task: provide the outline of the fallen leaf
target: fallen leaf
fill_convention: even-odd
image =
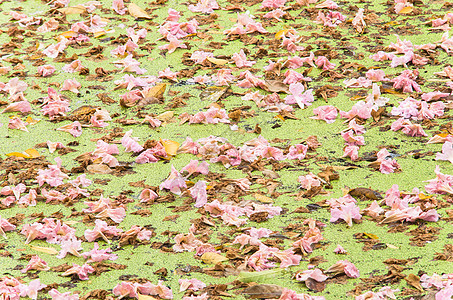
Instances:
[[[9,157],[12,156],[20,157],[25,158],[35,158],[40,157],[40,155],[38,151],[34,149],[30,148],[31,149],[28,149],[23,152],[13,152],[5,154],[5,155]]]
[[[212,63],[216,65],[224,65],[228,63],[228,60],[223,59],[219,59],[212,57],[207,57],[207,60]]]
[[[383,198],[379,193],[371,189],[367,188],[356,188],[351,190],[347,193],[353,197],[357,197],[361,198],[364,197],[370,200],[379,200]]]
[[[424,291],[424,290],[420,283],[420,277],[411,273],[407,276],[405,278],[408,284],[414,287],[418,290],[422,292]]]
[[[325,289],[326,285],[326,283],[324,282],[319,282],[311,278],[307,278],[309,279],[305,280],[305,284],[309,290],[316,292],[321,292]]]
[[[59,11],[66,15],[73,14],[82,14],[86,12],[86,8],[82,5],[78,5],[76,6],[66,7],[58,9],[58,11]]]
[[[160,141],[164,147],[167,154],[167,155],[174,156],[175,156],[180,145],[178,142],[170,140],[162,140]]]
[[[218,87],[208,87],[201,92],[199,96],[201,100],[205,101],[214,102],[218,100],[224,95],[228,88]]]
[[[261,194],[257,193],[254,194],[255,199],[263,203],[273,203],[273,200],[271,198]]]
[[[59,36],[69,39],[70,38],[74,38],[78,36],[78,33],[73,31],[66,31],[61,33],[60,32]]]
[[[275,299],[280,297],[284,288],[280,286],[272,284],[258,284],[247,288],[242,291],[242,294],[246,295],[252,299],[257,298],[265,299],[266,298],[270,298]]]
[[[174,111],[167,111],[157,116],[156,119],[157,119],[163,122],[167,122],[172,119],[174,115]]]
[[[139,293],[137,293],[138,297],[138,300],[157,300],[159,299],[148,295],[143,295]]]
[[[137,19],[152,19],[150,15],[144,10],[137,5],[133,3],[130,3],[128,6],[128,10],[130,15]]]
[[[405,7],[398,12],[398,14],[407,14],[412,12],[413,11],[413,7],[412,6],[408,6],[406,7]]]
[[[279,92],[283,92],[289,94],[289,86],[283,83],[282,81],[278,80],[265,80],[265,87],[264,85],[263,89],[269,92],[274,92],[278,93]]]
[[[379,237],[377,235],[369,233],[364,232],[363,234],[369,238],[372,239],[379,240]]]
[[[393,249],[400,249],[398,247],[391,244],[386,243],[387,247]]]
[[[150,98],[153,97],[158,99],[162,99],[167,85],[166,83],[159,83],[161,84],[156,84],[156,85],[152,87],[149,90],[148,89],[144,95],[146,98]]]
[[[51,247],[32,246],[31,246],[30,247],[32,250],[41,252],[52,255],[55,255],[59,253],[57,250]]]
[[[87,170],[89,173],[96,174],[108,174],[113,172],[113,170],[111,168],[104,164],[92,164],[87,166]]]
[[[238,280],[245,283],[252,282],[256,282],[256,283],[268,281],[274,278],[281,273],[285,273],[285,269],[281,269],[279,268],[280,269],[270,270],[266,270],[258,272],[240,272],[237,279]]]
[[[202,261],[207,264],[216,264],[227,260],[229,259],[217,253],[213,252],[205,252],[201,257]]]

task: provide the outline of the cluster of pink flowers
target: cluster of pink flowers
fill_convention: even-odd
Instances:
[[[280,262],[279,268],[285,268],[295,265],[299,265],[302,256],[295,254],[292,249],[282,250],[273,247],[269,247],[263,244],[260,244],[260,249],[250,256],[247,261],[247,265],[259,272],[277,266],[273,260],[278,259]]]
[[[120,296],[120,298],[128,297],[135,298],[139,299],[139,294],[143,295],[158,296],[163,299],[173,299],[173,295],[172,290],[164,285],[162,281],[158,281],[157,286],[149,282],[142,284],[123,281],[115,286],[112,291],[115,296]]]
[[[252,16],[248,10],[246,13],[240,14],[238,13],[237,23],[231,28],[227,30],[226,29],[223,33],[227,35],[238,34],[247,34],[255,32],[266,33],[267,33],[267,30],[263,27],[261,23],[258,22],[253,20],[256,17]]]

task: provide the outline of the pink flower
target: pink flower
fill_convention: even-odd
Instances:
[[[171,172],[169,176],[160,186],[160,190],[167,189],[171,192],[175,194],[180,195],[181,193],[181,188],[185,188],[187,187],[186,183],[186,179],[175,169],[173,165],[172,164],[171,171]]]
[[[110,248],[99,250],[99,246],[97,242],[95,242],[94,245],[93,249],[91,251],[82,253],[82,255],[86,260],[88,258],[87,263],[93,262],[97,262],[105,260],[115,260],[119,257],[115,254],[109,254],[113,251]]]
[[[83,70],[86,67],[84,67],[79,59],[78,59],[76,60],[75,60],[70,63],[63,66],[62,71],[69,73],[79,72]]]
[[[196,238],[192,232],[188,232],[190,233],[188,235],[180,234],[176,235],[174,239],[175,243],[175,245],[173,245],[173,250],[176,252],[180,252],[187,251],[191,252],[193,251],[199,246],[203,244],[201,241]]]
[[[163,283],[160,279],[157,286],[148,282],[144,284],[139,284],[137,285],[137,289],[140,294],[148,295],[157,296],[164,299],[173,299],[173,295],[171,289],[163,285]]]
[[[80,257],[81,257],[80,252],[79,254],[78,250],[83,250],[81,246],[81,241],[74,237],[73,237],[69,240],[63,241],[60,243],[61,247],[61,249],[59,253],[56,257],[61,259],[62,258],[63,258],[69,253],[75,256]]]
[[[440,153],[436,153],[436,160],[442,160],[451,161],[449,162],[453,163],[453,143],[448,141],[447,141],[443,144],[442,148],[442,152]]]
[[[239,53],[235,53],[232,55],[232,59],[233,59],[237,67],[241,68],[245,67],[249,67],[253,66],[256,62],[257,61],[248,61],[244,52],[242,48]]]
[[[361,100],[355,104],[353,106],[349,112],[340,111],[340,114],[342,118],[346,118],[351,119],[355,117],[356,116],[362,119],[367,119],[371,117],[372,104],[370,103],[365,102]]]
[[[74,79],[69,79],[65,80],[61,89],[62,91],[67,90],[77,94],[79,93],[79,90],[78,90],[81,86],[81,84]]]
[[[312,270],[308,270],[301,272],[297,272],[295,276],[295,279],[299,281],[305,281],[310,278],[318,282],[322,282],[328,279],[328,276],[324,275],[322,271],[320,269],[316,268]]]
[[[67,292],[63,293],[57,292],[59,291],[55,289],[51,289],[48,293],[48,295],[52,297],[52,300],[79,300],[79,296],[80,295],[76,294],[71,295],[71,292]]]
[[[317,227],[313,227],[306,231],[304,236],[300,239],[292,244],[292,248],[295,249],[300,249],[302,253],[309,253],[313,252],[312,244],[315,244],[324,239],[319,228]]]
[[[297,103],[300,108],[302,109],[306,106],[310,106],[314,99],[312,92],[312,88],[304,92],[305,89],[302,83],[295,83],[289,85],[289,90],[291,94],[285,97],[285,103],[288,104],[293,104]]]
[[[168,50],[168,54],[170,54],[174,52],[177,48],[182,48],[186,49],[187,47],[188,46],[174,36],[170,34],[168,34],[166,38],[171,43],[160,46],[159,45],[159,49],[163,50],[166,49]]]
[[[193,187],[189,189],[190,193],[190,194],[195,201],[196,199],[195,207],[203,207],[207,202],[207,196],[206,187],[207,189],[206,181],[201,180],[196,183]]]
[[[179,72],[172,72],[169,67],[163,70],[164,71],[159,71],[158,74],[158,78],[166,78],[170,80],[176,81],[177,80],[177,76],[181,73]]]
[[[336,263],[330,267],[328,267],[330,268],[324,272],[329,273],[334,273],[334,275],[341,274],[345,274],[349,277],[354,278],[358,278],[360,275],[358,270],[353,263],[350,262],[346,260],[341,260]]]
[[[344,153],[342,157],[350,157],[352,161],[354,161],[358,160],[358,153],[359,147],[356,145],[348,145],[343,148]]]
[[[39,256],[35,255],[33,255],[26,267],[20,271],[23,273],[25,273],[30,270],[34,270],[45,271],[50,270],[50,269],[45,261],[40,258]]]
[[[185,172],[184,171],[188,172],[188,176],[193,175],[191,174],[198,173],[203,174],[205,175],[209,173],[209,165],[206,161],[200,162],[197,160],[191,160],[186,166],[181,169],[181,173]]]
[[[190,4],[188,7],[189,10],[193,12],[209,13],[208,14],[215,12],[214,11],[214,9],[219,9],[219,5],[217,4],[216,0],[198,0],[197,4],[196,5]]]
[[[5,232],[10,231],[12,231],[16,229],[16,226],[12,224],[6,219],[4,219],[0,217],[0,234],[5,238],[7,238]]]
[[[11,118],[8,123],[8,128],[11,129],[18,129],[22,131],[29,132],[26,126],[28,123],[27,122],[23,122],[20,118],[16,117]]]
[[[345,221],[348,225],[350,228],[352,225],[352,220],[354,219],[359,220],[361,219],[360,208],[353,203],[348,203],[348,204],[340,206],[339,208],[335,208],[331,209],[331,217],[330,222],[335,222],[339,219],[341,219]]]
[[[337,254],[346,254],[347,252],[341,245],[337,245],[336,249],[333,251]]]
[[[285,5],[286,1],[287,0],[263,0],[262,3],[262,7],[265,8],[276,8],[283,7]]]
[[[10,104],[4,109],[2,113],[9,112],[16,112],[14,111],[26,113],[31,111],[31,106],[29,102],[25,100],[17,102],[15,102]]]
[[[113,0],[112,5],[112,9],[117,13],[121,15],[123,15],[125,14],[127,9],[125,7],[123,0]]]
[[[153,203],[155,199],[156,199],[159,197],[157,193],[150,189],[145,189],[139,194],[140,203]]]
[[[206,284],[201,281],[197,279],[193,278],[194,279],[179,279],[178,283],[180,284],[180,293],[189,289],[193,291],[197,291],[206,287]]]
[[[79,278],[81,280],[88,280],[88,274],[91,273],[95,272],[95,269],[91,266],[85,263],[81,266],[76,264],[73,264],[73,267],[65,271],[61,276],[68,276],[76,274]]]
[[[50,186],[55,187],[60,185],[63,184],[63,179],[65,179],[69,178],[69,176],[60,170],[61,166],[61,158],[57,157],[55,160],[57,164],[55,165],[48,165],[48,169],[44,170],[40,169],[39,171],[38,169],[38,177],[37,175],[36,179],[38,182],[39,186],[41,186],[45,183],[48,183]]]
[[[140,75],[145,73],[147,69],[142,69],[138,66],[141,64],[137,60],[133,59],[132,54],[129,54],[125,59],[113,62],[117,67],[121,67],[123,68],[120,73],[127,72],[133,72]]]
[[[362,211],[367,215],[371,217],[376,218],[382,213],[384,212],[384,208],[383,210],[375,199],[367,208]]]
[[[412,71],[407,69],[403,71],[400,75],[395,78],[391,80],[394,84],[393,83],[393,88],[398,89],[402,89],[404,93],[409,93],[413,92],[413,90],[420,93],[422,92],[419,85],[415,82],[415,80],[418,76],[419,73],[417,69]]]
[[[112,293],[117,296],[120,296],[120,298],[127,297],[136,298],[138,297],[137,292],[137,287],[138,283],[133,283],[122,281],[122,282],[118,284],[113,288]]]
[[[418,107],[420,105],[420,101],[410,97],[409,97],[404,100],[400,102],[398,107],[393,107],[391,113],[391,114],[395,116],[400,116],[406,119],[410,119],[409,118],[418,116],[419,112]]]
[[[330,63],[328,59],[324,56],[318,56],[318,57],[315,61],[315,63],[319,69],[320,68],[322,67],[323,70],[330,70],[334,69],[336,65],[332,63]]]
[[[109,226],[105,221],[99,220],[95,220],[95,226],[93,230],[88,230],[90,229],[85,230],[84,235],[86,239],[88,242],[92,242],[98,239],[98,238],[102,238],[105,241],[110,244],[110,240],[107,237],[118,236],[124,231],[114,226]]]
[[[75,137],[78,137],[82,135],[82,127],[79,121],[74,121],[73,123],[62,126],[55,130],[62,131],[69,133]]]
[[[389,79],[385,78],[385,73],[383,70],[377,69],[371,69],[366,72],[366,77],[374,82],[381,81],[385,81]]]
[[[20,296],[23,297],[27,296],[28,297],[32,299],[37,299],[37,295],[38,291],[48,286],[41,283],[39,279],[35,279],[30,282],[28,286],[24,284],[21,284],[18,286],[20,291]]]
[[[364,145],[364,137],[359,135],[354,136],[353,134],[354,134],[353,130],[349,130],[345,132],[341,132],[341,134],[343,138],[348,145],[349,146],[355,145],[359,146],[360,145]]]
[[[94,217],[99,218],[109,218],[115,222],[117,223],[121,223],[125,217],[126,215],[125,209],[123,207],[119,207],[114,209],[112,208],[108,208],[102,211]]]
[[[126,132],[121,141],[122,144],[125,149],[126,152],[141,152],[144,148],[139,144],[138,143],[138,138],[134,137],[131,137],[132,133],[132,130]]]
[[[291,84],[296,83],[300,81],[311,81],[311,79],[307,77],[305,77],[300,73],[296,71],[292,70],[287,70],[284,75],[285,76],[285,80],[284,78],[283,83],[287,84]]]
[[[329,124],[333,123],[338,115],[338,111],[336,107],[329,105],[325,106],[320,106],[314,109],[312,112],[318,116],[312,117],[309,118],[313,119],[323,120],[325,121]]]
[[[263,18],[276,19],[274,20],[281,21],[281,19],[280,18],[286,14],[282,9],[278,8],[269,12],[264,15],[263,14]],[[302,48],[303,50],[303,47]]]
[[[290,147],[289,150],[288,154],[286,156],[287,159],[294,160],[294,159],[301,160],[305,158],[308,148],[309,147],[303,144],[297,144],[295,145]]]
[[[310,172],[308,175],[298,177],[298,180],[301,184],[301,188],[308,190],[309,190],[313,187],[316,187],[321,185],[321,182],[318,177]]]

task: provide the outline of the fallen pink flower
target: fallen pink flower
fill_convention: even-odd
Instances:
[[[132,130],[128,131],[127,131],[121,140],[121,142],[126,152],[136,152],[134,153],[140,152],[144,149],[138,142],[139,139],[135,137],[131,137],[132,134]]]
[[[30,282],[28,286],[24,284],[21,284],[18,286],[20,291],[20,296],[23,297],[27,296],[28,297],[32,299],[36,300],[37,298],[38,291],[48,286],[44,284],[41,284],[40,279],[35,279]]]
[[[207,188],[206,181],[201,180],[196,183],[193,187],[189,189],[190,194],[192,197],[196,202],[194,206],[198,208],[199,207],[203,207],[207,202],[207,194],[206,190]]]
[[[354,278],[358,278],[360,275],[358,270],[353,263],[352,263],[347,260],[341,260],[336,263],[330,267],[328,267],[330,268],[324,272],[327,273],[332,273],[335,275],[341,274],[345,274],[349,277]]]
[[[173,245],[173,250],[176,252],[182,252],[186,251],[190,252],[194,251],[197,247],[203,244],[203,242],[197,239],[192,232],[188,232],[190,233],[188,235],[180,234],[176,235],[174,239],[175,243],[175,245]]]
[[[95,269],[91,266],[85,263],[82,266],[75,264],[69,269],[64,272],[64,273],[60,275],[63,276],[77,275],[80,280],[88,280],[88,274],[96,272],[95,271]]]
[[[451,162],[453,165],[453,143],[448,141],[446,141],[442,146],[442,152],[440,152],[436,153],[436,160],[445,160]]]
[[[301,272],[297,272],[295,276],[295,279],[299,281],[305,281],[309,279],[310,278],[318,282],[322,282],[328,279],[328,276],[324,275],[324,273],[318,268],[316,268],[312,270],[308,270]]]
[[[337,245],[336,250],[335,248],[334,253],[339,254],[346,254],[347,252],[341,245]]]
[[[125,7],[123,0],[113,0],[112,5],[112,9],[117,13],[121,15],[124,15],[126,13],[127,9]]]
[[[242,48],[239,53],[234,53],[232,56],[232,58],[235,63],[237,67],[241,68],[245,67],[249,67],[253,66],[256,62],[257,61],[248,61],[244,52]]]
[[[79,294],[75,294],[71,295],[71,292],[60,293],[59,291],[54,288],[48,292],[49,297],[50,295],[52,299],[53,300],[79,300]]]
[[[336,107],[329,105],[326,106],[320,106],[314,109],[313,113],[318,116],[313,116],[309,118],[314,119],[323,120],[325,121],[329,124],[334,123],[338,114],[338,110]]]
[[[215,9],[219,9],[219,5],[217,4],[216,0],[198,0],[197,4],[196,5],[190,4],[188,7],[189,10],[193,12],[198,12],[205,13],[209,14],[214,12]]]
[[[88,259],[86,263],[94,262],[98,262],[106,260],[115,260],[119,257],[115,254],[109,254],[113,251],[109,248],[100,250],[97,242],[95,242],[92,250],[88,252],[85,252],[81,254],[85,259]]]
[[[45,261],[40,258],[39,256],[35,255],[33,256],[32,256],[29,262],[25,268],[21,270],[22,273],[26,273],[27,271],[32,270],[46,271],[50,270],[50,268]]]
[[[70,239],[65,241],[60,242],[61,248],[61,249],[59,253],[56,257],[60,259],[64,258],[67,254],[68,253],[81,258],[81,254],[77,251],[82,250],[83,250],[81,246],[81,241],[74,237]]]
[[[338,207],[340,208],[335,208],[331,209],[331,217],[330,222],[335,222],[340,219],[344,220],[348,225],[350,228],[352,225],[352,221],[353,219],[357,220],[361,220],[360,208],[353,203],[348,203],[348,204]]]
[[[114,226],[109,226],[106,221],[99,220],[95,220],[95,226],[92,230],[88,230],[90,229],[85,230],[84,235],[86,239],[88,242],[92,242],[98,239],[98,238],[102,238],[105,241],[110,244],[111,243],[108,237],[119,236],[123,231],[123,230]]]
[[[178,283],[180,284],[180,293],[189,289],[193,291],[197,291],[206,287],[206,284],[201,281],[197,279],[193,278],[194,279],[179,279]]]
[[[79,121],[74,121],[73,123],[62,126],[55,130],[62,131],[69,133],[75,137],[78,137],[82,135],[82,127]]]
[[[153,203],[155,199],[156,199],[160,196],[157,193],[152,190],[147,188],[142,191],[139,196],[140,202],[141,203]]]
[[[16,229],[16,226],[12,224],[6,219],[1,218],[1,215],[0,217],[0,233],[4,238],[8,238],[7,237],[5,232],[10,231],[12,231]]]
[[[169,176],[164,182],[160,184],[160,190],[166,189],[175,194],[180,195],[181,193],[181,188],[187,188],[186,181],[186,179],[175,169],[173,165],[172,164],[171,171],[171,172]]]
[[[8,128],[11,129],[18,129],[22,131],[29,132],[26,126],[28,123],[23,121],[19,118],[18,117],[14,117],[10,119],[8,123]]]
[[[24,112],[22,113],[30,112],[31,110],[31,106],[29,102],[25,100],[17,102],[15,102],[10,104],[4,109],[2,113],[9,112]]]
[[[119,207],[114,209],[112,208],[108,208],[102,211],[94,217],[99,218],[109,218],[115,222],[117,223],[121,223],[125,217],[126,215],[125,209],[123,207]]]

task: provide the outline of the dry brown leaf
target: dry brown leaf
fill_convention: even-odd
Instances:
[[[325,289],[326,285],[326,283],[324,282],[319,282],[311,278],[308,278],[305,282],[305,284],[309,290],[316,292],[321,292]]]
[[[217,253],[213,252],[205,252],[201,257],[202,261],[207,264],[216,264],[227,260],[229,259]]]
[[[218,100],[224,95],[228,88],[213,86],[215,87],[209,87],[205,89],[201,92],[199,96],[201,100],[205,101],[214,102]]]
[[[284,84],[281,80],[265,80],[265,87],[264,85],[263,89],[269,92],[274,92],[278,93],[279,92],[283,92],[289,94],[289,89],[288,85]]]
[[[167,85],[166,83],[159,83],[161,84],[156,84],[156,85],[152,87],[149,90],[148,89],[144,95],[146,98],[150,98],[153,97],[158,99],[162,99]]]
[[[270,298],[275,299],[280,297],[284,288],[280,286],[272,284],[258,284],[247,288],[242,291],[242,294],[244,294],[253,299],[254,298],[262,298],[260,299]]]
[[[368,188],[356,188],[351,190],[347,193],[353,197],[357,197],[361,198],[364,197],[370,200],[378,200],[382,199],[382,196],[377,192]]]
[[[73,14],[82,14],[86,12],[86,8],[82,5],[76,5],[78,6],[64,7],[57,10],[66,15]]]
[[[408,284],[414,287],[418,290],[422,292],[424,291],[424,290],[420,283],[420,277],[411,273],[407,276],[405,278]]]
[[[273,200],[271,198],[261,194],[257,193],[254,194],[255,199],[263,203],[273,203]]]
[[[92,164],[87,166],[87,170],[89,173],[96,174],[108,174],[113,172],[113,170],[108,166],[104,164]]]
[[[174,115],[174,111],[167,111],[157,116],[156,119],[157,119],[163,122],[167,122],[172,119]]]
[[[224,65],[228,63],[228,61],[224,59],[219,59],[212,57],[208,57],[207,60],[212,63],[216,65]]]
[[[59,253],[57,250],[51,247],[32,246],[31,246],[30,247],[32,250],[41,252],[52,255],[55,255]]]
[[[160,140],[161,143],[164,147],[167,154],[167,155],[174,156],[175,156],[180,145],[178,142],[170,140]]]
[[[130,3],[128,6],[128,10],[130,15],[137,19],[152,19],[150,15],[144,10],[137,5],[133,3]]]

